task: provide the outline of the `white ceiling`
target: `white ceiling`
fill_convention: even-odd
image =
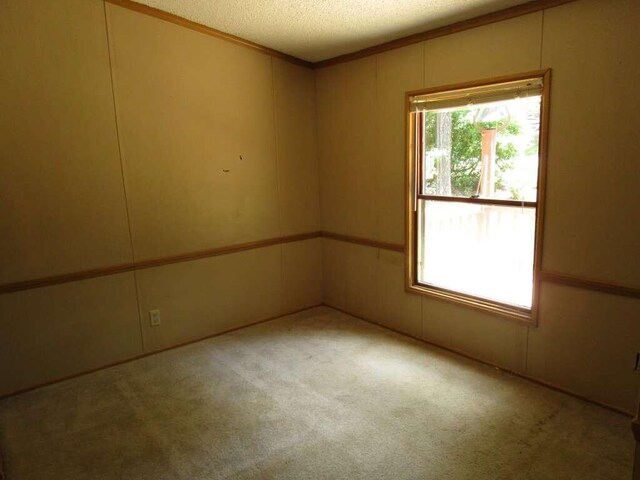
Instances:
[[[136,0],[139,2],[237,36],[305,60],[315,62],[355,51],[409,35],[527,2],[529,0]]]

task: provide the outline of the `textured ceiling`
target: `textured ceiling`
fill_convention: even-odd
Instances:
[[[240,37],[305,60],[315,62],[372,46],[409,35],[527,2],[529,0],[187,0],[136,0],[139,2]]]

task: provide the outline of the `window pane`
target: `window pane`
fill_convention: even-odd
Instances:
[[[420,200],[418,204],[418,282],[509,304],[530,308],[532,299],[533,263],[535,223],[535,208],[471,204],[456,202],[432,201]]]
[[[490,198],[536,201],[537,190],[540,110],[540,95],[449,109],[425,112],[424,132],[423,193],[431,195]]]

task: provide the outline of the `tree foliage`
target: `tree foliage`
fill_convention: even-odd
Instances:
[[[476,126],[469,109],[451,111],[451,186],[452,194],[458,196],[471,196],[476,194],[480,176],[482,141],[481,129],[497,128],[496,122],[484,122]],[[502,174],[513,167],[512,159],[516,156],[517,152],[516,146],[503,140],[510,135],[517,135],[520,131],[520,127],[515,123],[511,123],[498,134],[498,140],[496,146],[496,189],[504,188]],[[436,146],[437,141],[436,126],[436,112],[428,112],[426,118],[426,151],[433,150]],[[427,187],[435,187],[437,180],[435,176],[427,180]],[[436,158],[436,162],[440,161]]]

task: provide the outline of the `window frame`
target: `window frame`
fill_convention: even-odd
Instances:
[[[406,153],[405,216],[405,287],[408,292],[436,298],[502,316],[525,324],[536,325],[538,320],[543,240],[548,143],[550,89],[551,69],[535,71],[462,83],[446,85],[406,92],[405,97],[405,149]],[[411,97],[428,94],[486,86],[528,79],[539,77],[542,81],[539,145],[538,181],[536,202],[524,202],[516,200],[508,200],[422,195],[418,188],[418,181],[422,167],[418,152],[418,144],[422,142],[421,132],[416,139],[416,126],[418,114],[411,114]],[[531,308],[520,307],[486,299],[472,295],[418,282],[417,268],[418,258],[418,199],[455,201],[473,204],[491,204],[495,205],[532,206],[536,208],[534,242],[533,277],[533,287]]]

